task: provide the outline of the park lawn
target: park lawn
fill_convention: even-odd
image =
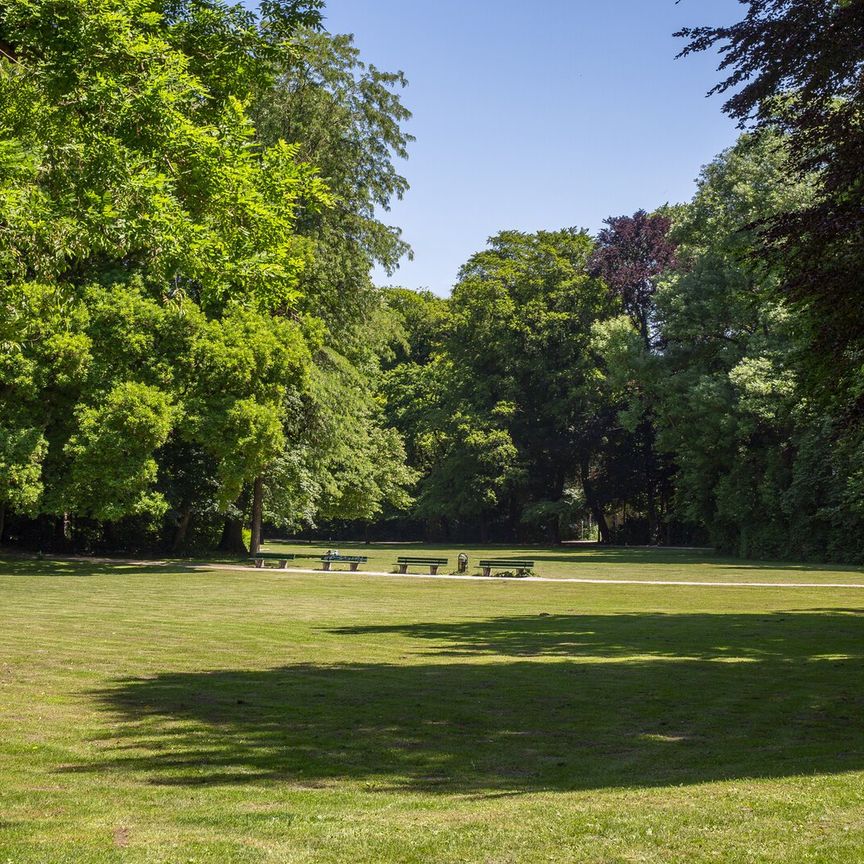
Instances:
[[[336,549],[343,554],[368,556],[367,569],[383,572],[395,572],[397,556],[447,557],[449,565],[441,568],[441,573],[456,573],[458,553],[465,552],[469,557],[469,574],[479,574],[478,561],[484,558],[525,558],[535,561],[534,575],[542,577],[622,580],[772,582],[864,584],[864,568],[851,566],[781,562],[756,562],[724,557],[706,549],[653,549],[571,544],[560,546],[455,546],[442,544],[330,542],[301,543],[281,540],[267,540],[263,547],[267,551],[282,551],[304,556],[290,565],[300,568],[321,568],[319,557],[329,549]],[[412,566],[411,573],[428,573],[428,568]]]
[[[28,862],[522,862],[844,862],[864,861],[864,591],[849,589],[716,588],[438,580],[182,568],[0,559],[0,863]],[[645,566],[661,567],[645,552]]]

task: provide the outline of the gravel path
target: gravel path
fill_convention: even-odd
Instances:
[[[622,579],[618,578],[546,577],[539,576],[519,578],[509,577],[485,577],[477,575],[425,574],[410,573],[404,574],[380,571],[365,571],[333,570],[329,571],[291,567],[283,569],[269,567],[265,568],[235,564],[201,562],[197,563],[166,560],[125,559],[102,557],[64,556],[50,556],[56,560],[76,561],[118,565],[175,567],[179,570],[203,571],[210,570],[222,570],[236,572],[260,572],[264,569],[276,576],[305,575],[331,575],[336,574],[355,575],[359,577],[378,577],[408,579],[425,579],[520,583],[563,583],[580,584],[703,587],[799,588],[864,589],[864,583],[796,582],[779,582],[700,580]]]

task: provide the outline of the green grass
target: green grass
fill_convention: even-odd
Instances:
[[[469,555],[469,574],[479,574],[477,564],[481,558],[521,557],[535,560],[535,575],[550,578],[577,578],[600,579],[762,582],[783,582],[864,584],[864,568],[840,565],[802,564],[783,562],[756,562],[722,557],[708,550],[648,549],[623,547],[607,548],[590,545],[573,545],[553,547],[527,546],[461,546],[409,543],[404,544],[333,542],[299,543],[272,539],[263,546],[268,551],[283,551],[309,557],[293,562],[296,567],[321,568],[317,558],[329,548],[337,549],[344,554],[368,555],[367,569],[395,573],[397,556],[424,555],[446,557],[450,560],[441,573],[456,572],[458,553],[465,552]],[[428,569],[414,565],[411,572],[428,574]]]
[[[784,862],[864,862],[864,591],[851,589],[717,588],[391,579],[342,574],[301,574],[0,559],[0,864],[32,862],[548,862]],[[630,563],[577,552],[575,563],[551,562],[550,571],[583,566],[625,576],[648,572],[678,576],[732,565],[630,551]],[[839,571],[806,570],[808,581],[835,581]],[[759,568],[747,563],[738,575],[764,582]]]

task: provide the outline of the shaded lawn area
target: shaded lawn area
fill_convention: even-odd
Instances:
[[[751,561],[724,557],[708,549],[650,549],[635,547],[604,547],[588,544],[568,544],[560,546],[459,546],[419,543],[295,542],[272,539],[265,542],[263,550],[274,552],[282,551],[302,556],[293,566],[316,569],[321,567],[319,557],[329,549],[336,549],[343,554],[368,556],[367,570],[395,573],[397,556],[447,557],[448,563],[440,573],[456,573],[458,553],[465,552],[469,557],[469,574],[479,574],[478,562],[483,558],[527,558],[535,561],[535,575],[543,577],[696,581],[815,582],[864,584],[864,568],[859,566]],[[411,572],[428,574],[428,568],[412,565]]]
[[[705,589],[506,582],[445,582],[243,573],[61,564],[0,562],[0,861],[391,861],[395,862],[856,861],[864,856],[864,594],[842,589]]]

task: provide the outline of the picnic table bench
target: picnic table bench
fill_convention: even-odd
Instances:
[[[289,554],[278,552],[264,552],[260,551],[254,555],[250,555],[250,560],[254,561],[256,567],[262,568],[265,560],[278,560],[280,569],[286,569],[288,561],[293,561],[297,556],[293,554]]]
[[[479,566],[483,572],[483,576],[487,577],[491,576],[492,570],[509,570],[514,571],[520,575],[533,569],[535,563],[533,560],[510,558],[500,558],[496,559],[483,559],[479,561]]]
[[[447,565],[448,558],[399,556],[397,559],[398,573],[405,574],[409,566],[428,566],[430,575],[437,575],[439,566]]]
[[[324,571],[329,571],[331,563],[350,563],[350,572],[356,572],[359,564],[368,562],[368,556],[327,555],[323,555],[320,559],[322,562]]]

